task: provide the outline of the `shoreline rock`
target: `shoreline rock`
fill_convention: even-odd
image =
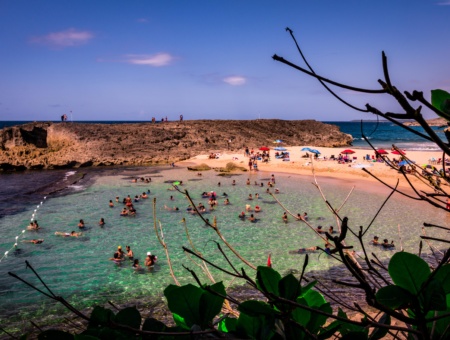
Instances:
[[[301,145],[309,145],[317,147],[339,147],[352,145],[352,136],[341,132],[337,126],[310,120],[289,121],[274,119],[260,119],[256,120],[198,120],[178,122],[106,124],[37,122],[0,129],[0,171],[17,171],[31,169],[63,169],[120,165],[128,165],[139,166],[168,164],[188,159],[200,153],[211,152],[237,151],[246,147],[271,146],[274,140],[281,138],[286,146]]]

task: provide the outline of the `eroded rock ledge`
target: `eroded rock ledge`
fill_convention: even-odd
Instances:
[[[351,145],[352,137],[341,132],[337,126],[326,124],[312,120],[294,121],[260,119],[256,120],[198,120],[178,122],[118,124],[50,123],[38,122],[0,129],[0,170],[50,169],[73,168],[92,166],[133,165],[148,165],[165,164],[187,159],[200,153],[211,152],[235,151],[247,146],[256,148],[263,145],[272,146],[275,139],[282,139],[285,146],[306,145],[321,147],[338,147]]]

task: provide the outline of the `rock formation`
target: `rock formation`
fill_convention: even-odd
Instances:
[[[64,123],[47,123],[39,122],[4,128],[0,132],[0,170],[50,169],[95,166],[128,165],[145,165],[166,164],[186,159],[201,153],[232,151],[240,150],[246,146],[257,148],[264,145],[273,146],[273,140],[282,139],[285,146],[304,145],[319,147],[335,147],[351,145],[352,137],[341,132],[337,126],[326,124],[312,120],[294,121],[258,119],[249,121],[241,120],[198,120],[175,122],[116,124]]]

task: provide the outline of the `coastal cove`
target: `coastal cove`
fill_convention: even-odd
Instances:
[[[222,205],[224,197],[219,197],[219,205],[214,212],[209,212],[204,216],[209,219],[217,217],[218,225],[225,238],[247,259],[256,265],[264,265],[270,253],[275,268],[282,273],[300,270],[304,256],[288,254],[290,250],[322,244],[321,240],[301,222],[290,219],[287,225],[280,220],[284,210],[265,192],[272,173],[276,179],[276,186],[281,192],[275,196],[291,211],[301,213],[307,211],[312,225],[337,225],[312,182],[312,176],[277,171],[239,172],[232,176],[220,176],[214,171],[204,171],[201,176],[187,169],[185,164],[181,163],[174,168],[123,168],[90,174],[54,197],[49,194],[40,206],[39,200],[23,211],[3,217],[1,249],[8,249],[14,241],[16,235],[20,235],[18,252],[12,251],[0,264],[0,278],[1,296],[0,324],[20,327],[18,320],[45,319],[49,322],[62,313],[61,308],[8,275],[9,270],[37,285],[37,279],[25,267],[24,260],[29,261],[53,291],[66,298],[78,308],[83,309],[96,303],[104,304],[108,301],[119,304],[161,301],[162,289],[172,282],[162,247],[158,243],[153,227],[152,199],[156,198],[157,220],[161,222],[176,276],[182,284],[192,282],[192,277],[181,265],[197,269],[182,251],[181,246],[189,247],[181,219],[185,218],[191,237],[200,251],[209,259],[222,266],[228,267],[215,245],[219,237],[198,218],[186,212],[187,202],[184,196],[172,190],[171,181],[183,181],[180,189],[188,191],[196,203],[208,203],[200,194],[205,191],[216,191],[219,196],[226,192],[231,202],[229,206]],[[413,252],[417,251],[422,222],[439,223],[447,218],[445,211],[427,207],[395,194],[384,208],[369,233],[394,240],[398,246],[401,241],[406,250]],[[367,225],[384,201],[389,191],[381,185],[359,178],[353,193],[341,212],[341,216],[348,216],[352,226]],[[118,245],[130,245],[136,257],[142,260],[148,251],[158,255],[158,265],[153,272],[135,273],[128,262],[119,267],[109,260]],[[344,179],[325,176],[319,178],[320,185],[333,205],[339,207],[354,185]],[[118,197],[138,195],[150,189],[150,198],[134,204],[138,212],[136,217],[119,217],[122,204],[115,203],[115,208],[108,207],[108,201]],[[237,215],[249,204],[256,205],[255,201],[247,201],[249,193],[261,195],[257,203],[263,208],[257,223],[238,220]],[[338,265],[323,254],[311,254],[308,270],[319,271],[324,278],[329,278],[330,269]],[[81,238],[67,238],[55,236],[54,232],[76,230],[79,218],[84,218],[87,228]],[[21,234],[38,203],[36,218],[43,230]],[[387,259],[394,253],[375,247],[370,247],[380,258]],[[43,238],[45,242],[39,245],[21,243],[21,239],[30,239],[36,237]],[[215,280],[225,280],[226,284],[238,285],[211,268]],[[132,183],[132,178],[151,177],[151,183]],[[97,223],[102,216],[107,224],[101,229]],[[180,212],[166,211],[165,207],[180,207]],[[234,264],[240,267],[241,263],[232,257]],[[202,280],[207,279],[197,270]],[[401,235],[396,229],[401,225]],[[245,185],[248,178],[252,185]],[[255,181],[265,187],[254,185]]]

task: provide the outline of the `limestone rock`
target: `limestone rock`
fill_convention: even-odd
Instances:
[[[326,124],[312,120],[295,121],[258,119],[254,120],[199,120],[176,122],[140,123],[122,124],[45,123],[39,122],[0,129],[0,170],[49,169],[74,168],[92,166],[133,165],[147,165],[166,164],[187,159],[201,153],[232,151],[242,150],[246,146],[257,148],[264,145],[273,146],[273,140],[282,139],[285,146],[310,145],[316,147],[338,147],[351,145],[352,137],[341,132],[337,126]]]

